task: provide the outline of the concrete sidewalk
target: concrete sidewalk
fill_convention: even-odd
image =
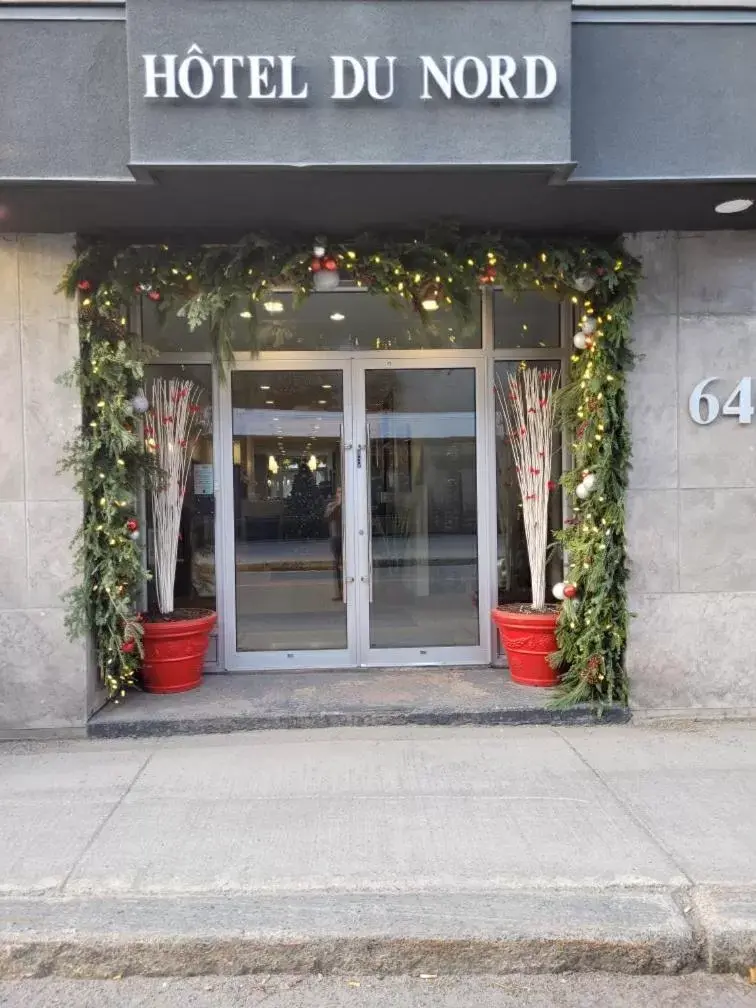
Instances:
[[[502,727],[336,729],[130,740],[0,745],[0,975],[95,976],[264,972],[489,973],[598,969],[629,973],[670,973],[697,968],[741,971],[756,963],[756,726],[725,724],[666,730],[617,725],[594,728]]]

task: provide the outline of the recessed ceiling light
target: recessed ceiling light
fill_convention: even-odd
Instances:
[[[329,390],[332,389],[332,385],[328,384],[324,384],[320,387],[325,390]]]
[[[319,400],[318,403],[320,405],[324,405],[328,402],[325,400]]]
[[[266,400],[265,403],[267,405],[272,405],[274,404],[274,400]]]
[[[259,389],[265,391],[270,390],[271,387],[268,385],[261,385]]]
[[[345,320],[345,315],[336,311],[335,313],[331,314],[330,317],[331,320],[337,322]]]
[[[282,313],[284,310],[284,305],[282,301],[275,300],[263,302],[263,307],[268,313],[275,314]]]
[[[755,202],[750,199],[741,198],[725,201],[720,203],[715,206],[715,212],[722,214],[732,214],[744,212],[752,207]]]

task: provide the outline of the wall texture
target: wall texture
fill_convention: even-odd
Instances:
[[[673,710],[709,708],[732,712],[756,709],[756,422],[740,425],[736,416],[721,416],[709,426],[697,426],[688,415],[688,399],[695,385],[706,376],[719,376],[713,388],[723,402],[743,375],[756,377],[756,231],[637,235],[628,243],[644,260],[645,276],[634,324],[635,349],[640,358],[628,384],[635,456],[628,503],[628,535],[632,569],[630,606],[636,615],[631,624],[628,658],[632,705],[638,709]]]
[[[85,642],[70,643],[65,634],[61,594],[71,583],[71,557],[69,545],[80,519],[81,503],[72,488],[70,479],[56,473],[61,448],[79,421],[78,394],[55,383],[56,377],[69,367],[79,348],[74,306],[53,292],[72,253],[73,237],[44,235],[0,236],[0,508],[0,734],[6,729],[52,730],[84,725],[90,704]]]

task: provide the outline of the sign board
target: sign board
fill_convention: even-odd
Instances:
[[[570,162],[570,0],[383,0],[127,0],[127,24],[132,164],[148,166],[196,165],[259,166],[337,165],[348,166],[499,165],[552,167]]]

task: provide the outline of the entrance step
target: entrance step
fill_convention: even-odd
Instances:
[[[173,695],[130,694],[120,705],[110,704],[93,716],[88,725],[89,736],[103,738],[218,733],[254,730],[402,725],[491,725],[617,723],[629,720],[627,708],[609,708],[599,720],[586,706],[563,711],[545,709],[551,691],[514,685],[504,669],[487,667],[350,669],[347,670],[209,675],[197,691]]]

